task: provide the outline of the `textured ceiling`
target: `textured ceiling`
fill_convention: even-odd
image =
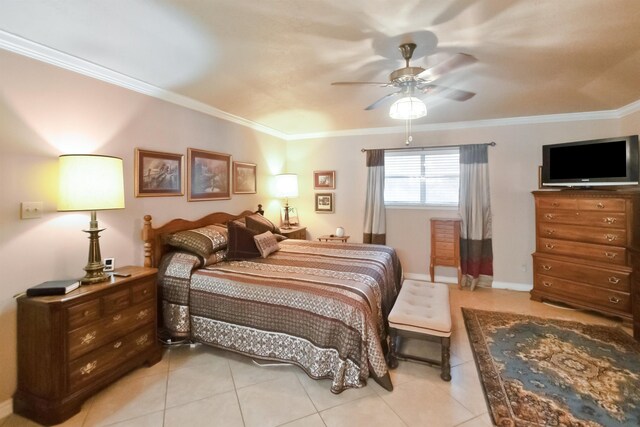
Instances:
[[[411,65],[429,67],[460,51],[475,56],[478,62],[445,75],[435,83],[475,92],[476,96],[462,103],[432,95],[426,98],[429,115],[413,123],[417,125],[618,109],[640,99],[640,0],[525,0],[519,1],[421,0],[270,0],[254,1],[220,0],[145,1],[139,0],[3,0],[0,4],[0,30],[71,55],[286,134],[303,134],[367,128],[397,127],[400,123],[388,117],[388,103],[370,112],[363,108],[394,89],[375,86],[330,86],[332,81],[387,81],[390,72],[404,65],[397,47],[403,40],[418,43]]]

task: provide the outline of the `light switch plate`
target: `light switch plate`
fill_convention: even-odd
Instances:
[[[41,218],[43,209],[43,202],[21,202],[21,219],[28,219]]]

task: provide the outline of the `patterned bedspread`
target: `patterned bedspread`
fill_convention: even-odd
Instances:
[[[337,244],[295,240],[280,242],[281,250],[267,257],[242,261],[223,262],[198,270],[198,258],[184,253],[172,253],[164,258],[160,267],[160,280],[165,327],[174,335],[190,337],[194,340],[259,358],[289,362],[301,366],[312,378],[329,378],[333,380],[332,391],[338,393],[346,388],[363,386],[370,375],[387,387],[391,386],[385,361],[387,316],[395,300],[401,281],[401,268],[394,249],[385,246],[341,243]]]

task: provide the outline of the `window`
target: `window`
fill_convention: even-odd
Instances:
[[[459,148],[455,148],[432,148],[419,151],[414,150],[385,152],[385,206],[458,206],[459,176]]]

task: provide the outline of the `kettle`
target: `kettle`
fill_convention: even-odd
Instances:
[[[338,237],[343,237],[345,233],[345,231],[343,227],[337,227],[336,232],[335,230],[335,235]]]

